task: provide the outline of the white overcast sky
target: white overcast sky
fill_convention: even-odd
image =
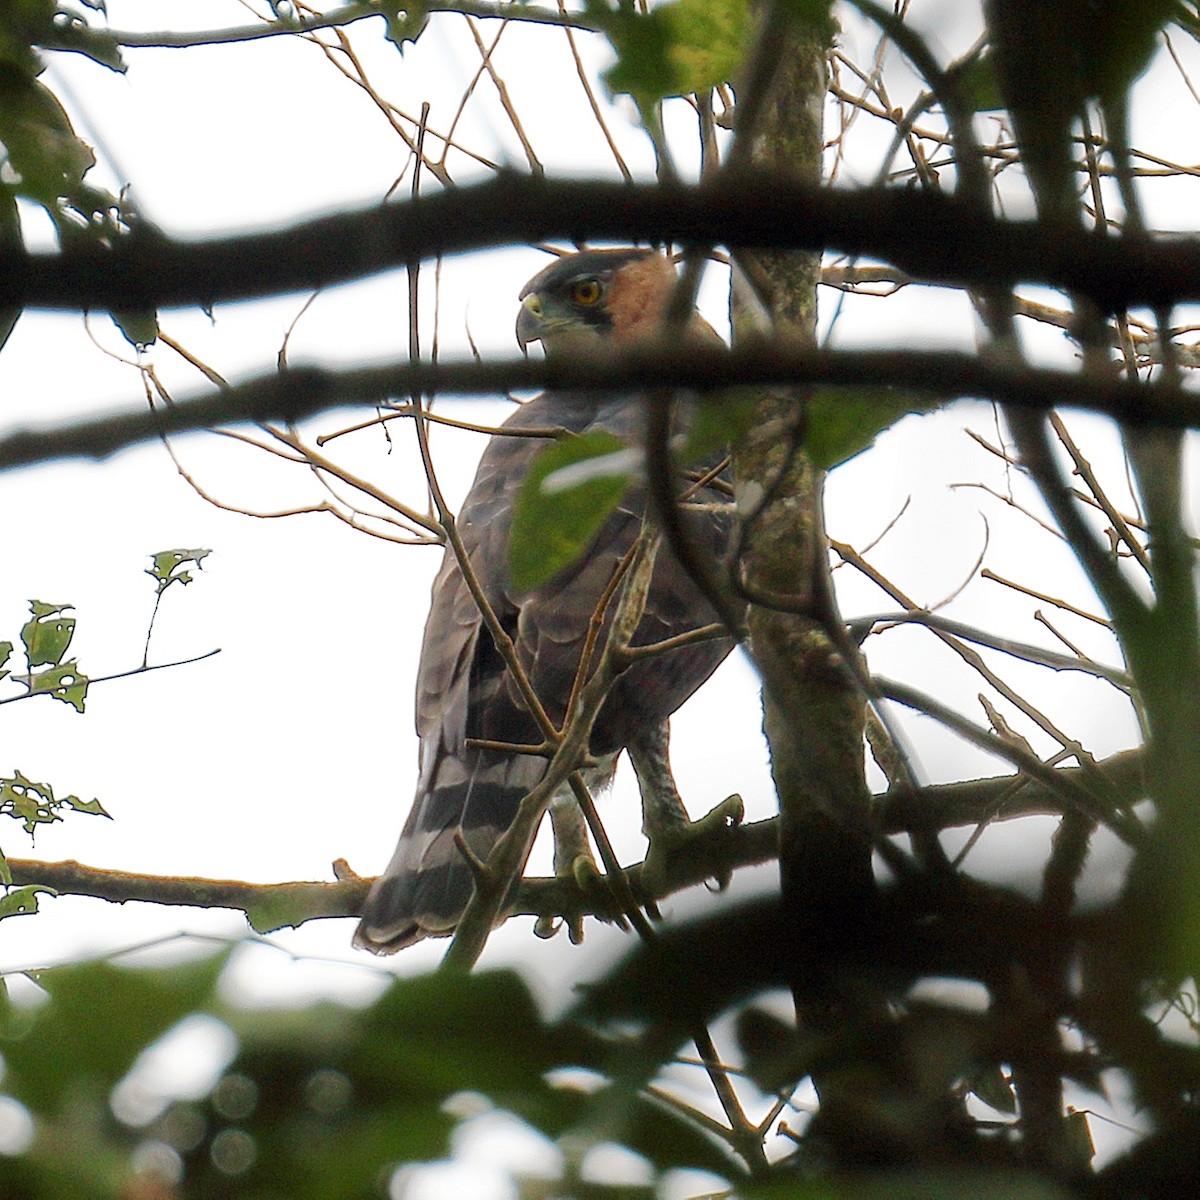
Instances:
[[[105,804],[112,822],[78,816],[40,832],[32,850],[16,823],[0,832],[5,852],[138,871],[266,881],[329,877],[333,858],[373,875],[388,859],[416,779],[412,693],[421,624],[440,551],[383,544],[320,515],[261,521],[213,507],[188,488],[161,445],[126,451],[101,464],[67,463],[1,475],[0,637],[16,641],[29,597],[76,605],[80,664],[93,677],[137,666],[152,602],[147,555],[175,545],[213,550],[195,584],[166,596],[150,654],[153,663],[221,649],[205,662],[94,687],[85,717],[47,699],[4,707],[1,767]],[[406,166],[408,152],[365,93],[341,77],[314,46],[279,39],[218,48],[129,51],[125,77],[71,56],[53,56],[44,81],[62,97],[99,161],[92,178],[114,190],[130,182],[142,211],[173,235],[187,238],[274,227],[300,216],[381,200]],[[918,601],[931,604],[961,586],[982,551],[995,572],[1095,606],[1053,537],[982,490],[951,485],[983,481],[1001,493],[1010,485],[1001,466],[962,433],[968,423],[995,441],[998,427],[985,405],[960,405],[935,417],[911,418],[830,479],[830,533],[863,548],[909,505],[870,559]],[[163,329],[231,380],[269,371],[290,326],[289,360],[343,364],[390,359],[406,352],[407,282],[398,272],[320,295],[301,317],[307,296],[162,314]],[[26,313],[0,357],[0,428],[36,425],[145,403],[132,353],[106,317]],[[676,719],[675,766],[694,815],[739,790],[753,819],[773,812],[753,673],[737,655]],[[553,172],[615,176],[565,51],[562,30],[508,30],[494,59],[543,163]],[[46,902],[41,916],[0,924],[0,968],[40,965],[185,932],[237,934],[239,916],[64,898]],[[518,288],[546,261],[534,248],[514,248],[447,261],[435,306],[432,267],[424,271],[421,321],[428,336],[437,308],[440,354],[448,360],[468,354],[467,329],[483,354],[511,355]],[[381,964],[349,949],[350,921],[329,922],[274,937],[292,953],[249,952],[236,977],[242,996],[263,999],[373,990],[380,969],[407,971],[436,963],[444,944],[426,944]],[[377,91],[409,114],[429,100],[431,128],[445,127],[480,60],[462,19],[435,16],[420,42],[400,56],[373,20],[350,32]],[[307,473],[210,435],[175,442],[179,460],[201,486],[230,505],[275,512],[320,498]],[[834,335],[843,344],[973,347],[974,326],[960,296],[914,287],[897,298],[846,303]],[[1133,744],[1134,723],[1108,689],[1006,663],[1002,669],[1098,755]],[[873,666],[936,693],[981,722],[978,680],[913,628],[871,640]],[[1135,140],[1167,158],[1197,162],[1197,106],[1168,60],[1144,86]],[[485,962],[520,962],[546,983],[592,973],[622,947],[620,935],[590,926],[585,949],[535,941],[523,920],[498,934]],[[248,9],[232,0],[108,0],[109,23],[116,29],[219,28],[249,23]],[[418,506],[424,493],[407,428],[395,425],[391,455],[377,431],[344,439],[347,462]],[[1023,604],[994,584],[974,580],[946,613],[1020,639],[1053,644]],[[459,124],[458,139],[490,160],[521,168],[526,160],[485,78]],[[1003,770],[924,721],[907,721],[920,773],[932,781]],[[912,8],[944,62],[974,40],[972,5],[929,0]],[[1033,879],[1040,865],[1027,837],[997,830],[976,853],[980,869]],[[1181,230],[1195,220],[1194,178],[1146,188],[1152,221]],[[464,492],[483,441],[472,434],[437,436],[438,463],[453,497]],[[625,857],[641,857],[636,796],[626,778],[603,806]],[[842,181],[871,181],[888,137],[860,116]],[[620,101],[610,117],[633,170],[649,178],[654,158]],[[149,356],[178,396],[198,394],[205,381],[162,344]],[[895,610],[892,603],[844,570],[837,572],[846,614]],[[1076,421],[1098,463],[1112,468],[1112,446],[1098,421]],[[683,169],[694,162],[690,122],[679,105],[670,120]],[[724,326],[724,280],[714,271],[701,296],[709,318]],[[1063,339],[1039,328],[1028,343],[1040,359],[1063,361]],[[865,62],[875,40],[847,17],[842,44]],[[1112,648],[1084,624],[1062,622],[1094,655],[1112,661]],[[894,55],[888,61],[895,104],[909,100],[916,87]],[[468,401],[447,410],[498,419],[504,402]],[[311,423],[313,432],[332,431],[355,418],[343,411]],[[29,242],[48,245],[45,223],[28,210]],[[701,891],[669,906],[677,912],[714,902]],[[581,37],[589,63],[603,64],[603,48]],[[483,175],[457,159],[457,180]],[[770,886],[769,870],[738,886]]]

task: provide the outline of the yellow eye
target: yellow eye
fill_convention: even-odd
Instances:
[[[571,298],[575,303],[585,306],[592,306],[598,302],[602,294],[602,288],[599,279],[591,277],[576,281],[572,286]]]

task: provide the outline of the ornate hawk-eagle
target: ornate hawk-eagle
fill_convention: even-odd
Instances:
[[[420,939],[452,932],[473,891],[473,874],[455,839],[459,834],[476,857],[484,859],[546,770],[546,758],[471,744],[476,740],[526,745],[543,741],[478,611],[453,553],[449,548],[433,586],[417,681],[416,723],[420,741],[420,773],[414,802],[391,861],[368,895],[354,944],[379,953],[393,952]],[[628,492],[581,560],[533,592],[516,592],[508,579],[508,543],[516,495],[544,440],[500,434],[490,440],[457,521],[471,564],[549,717],[561,726],[592,616],[615,568],[640,532],[646,507],[644,487]],[[586,251],[561,258],[533,278],[522,291],[517,335],[522,347],[539,339],[549,355],[566,355],[594,338],[622,344],[658,334],[677,275],[662,254],[642,249]],[[730,653],[730,640],[701,641],[639,660],[618,678],[597,716],[590,741],[592,784],[606,782],[622,749],[628,751],[640,781],[648,834],[687,822],[666,762],[667,720]],[[642,431],[642,402],[637,393],[547,392],[520,407],[501,430],[558,429],[579,433],[605,429],[636,446]],[[645,609],[632,644],[653,644],[715,621],[715,613],[665,546],[657,554]],[[729,517],[716,490],[703,486],[690,500],[688,532],[701,552],[721,556],[729,540]],[[696,314],[696,329],[716,336]]]

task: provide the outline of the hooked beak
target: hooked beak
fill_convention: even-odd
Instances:
[[[542,340],[545,330],[542,303],[537,293],[530,293],[523,297],[521,307],[516,324],[516,339],[522,352],[527,353],[528,344],[532,342]]]

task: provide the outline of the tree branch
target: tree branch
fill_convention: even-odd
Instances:
[[[107,35],[120,46],[133,49],[154,48],[186,49],[201,46],[237,44],[284,36],[293,36],[344,27],[371,17],[384,15],[381,5],[370,0],[361,0],[326,12],[319,16],[303,15],[250,25],[200,31],[162,31],[108,30]],[[412,6],[414,13],[451,13],[480,18],[568,27],[587,31],[597,29],[596,23],[579,14],[565,14],[533,5],[517,3],[491,4],[477,0],[430,0]]]
[[[203,305],[312,289],[406,266],[410,261],[513,243],[617,238],[792,250],[829,250],[887,260],[920,281],[981,289],[1036,283],[1088,296],[1105,312],[1128,307],[1162,307],[1200,298],[1200,238],[1103,237],[1047,222],[1010,222],[942,195],[881,188],[838,190],[786,181],[769,172],[747,170],[719,175],[699,185],[550,180],[502,172],[486,182],[299,223],[286,229],[193,242],[175,241],[144,225],[106,250],[93,243],[54,253],[0,252],[0,307],[128,310],[158,306]]]
[[[626,388],[682,388],[708,393],[738,384],[776,386],[821,383],[903,389],[942,399],[971,396],[1042,410],[1051,405],[1088,409],[1131,424],[1154,424],[1173,428],[1200,427],[1200,398],[1173,385],[1108,379],[1072,372],[982,361],[973,355],[950,351],[834,351],[781,340],[768,343],[747,343],[733,350],[710,344],[651,344],[621,353],[597,352],[554,362],[534,359],[502,362],[400,363],[343,371],[303,366],[260,377],[221,391],[182,399],[169,409],[129,411],[0,437],[0,469],[75,457],[100,459],[130,445],[153,438],[239,422],[298,422],[326,409],[352,404],[379,405],[401,394],[494,395],[517,389],[545,388],[611,391]]]
[[[222,907],[245,912],[253,928],[262,933],[314,919],[359,915],[371,879],[352,877],[333,882],[303,881],[263,884],[189,877],[162,877],[87,866],[74,861],[50,862],[9,858],[14,885],[42,884],[63,895],[83,895],[121,903],[132,901],[200,907]],[[890,835],[931,828],[943,829],[1064,812],[1060,791],[1028,777],[1014,795],[1018,775],[1007,775],[926,787],[914,792],[889,792],[873,800],[880,834]],[[773,861],[778,849],[778,817],[719,830],[710,840],[691,839],[677,851],[667,850],[664,861],[655,865],[655,888],[647,888],[640,862],[624,870],[632,891],[640,902],[663,900],[678,891],[739,868]],[[527,878],[521,883],[509,915],[561,916],[565,913],[596,914],[595,903],[568,878]],[[1134,800],[1141,793],[1142,752],[1130,751],[1117,754],[1089,769],[1070,767],[1055,769],[1056,778],[1084,788],[1099,775],[1110,789]]]
[[[8,859],[14,886],[40,884],[62,894],[90,896],[118,903],[134,901],[208,908],[226,908],[244,911],[252,928],[262,933],[319,918],[358,915],[371,880],[356,878],[334,882],[303,881],[263,884],[192,877],[165,877],[91,867],[71,860],[56,862]]]

